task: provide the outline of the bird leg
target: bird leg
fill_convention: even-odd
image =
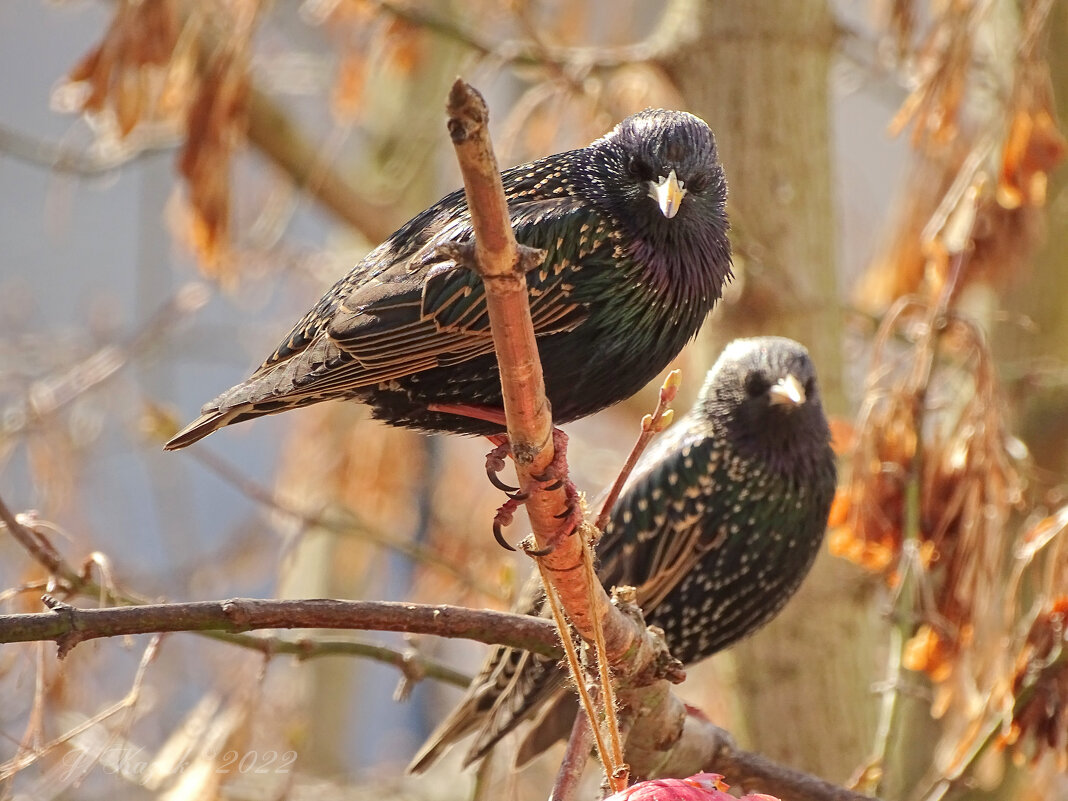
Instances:
[[[426,405],[428,411],[455,415],[497,424],[506,429],[507,423],[503,409],[495,407],[469,404],[460,404],[431,402]]]

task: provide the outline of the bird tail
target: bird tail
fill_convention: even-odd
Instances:
[[[463,768],[483,758],[500,740],[541,709],[546,699],[560,692],[564,685],[566,675],[553,660],[526,651],[500,646],[491,654],[479,675],[471,685],[466,696],[434,732],[412,760],[407,769],[408,773],[421,773],[431,766],[448,748],[472,732],[478,732],[463,762]]]
[[[412,759],[406,769],[409,774],[417,774],[422,773],[434,764],[445,752],[449,747],[464,737],[480,725],[482,718],[477,709],[474,696],[465,699],[435,730]]]
[[[259,416],[257,415],[248,415],[249,409],[238,407],[223,409],[206,407],[202,415],[181,430],[165,443],[164,450],[177,450],[188,446],[198,441],[220,428],[243,419],[247,416]]]

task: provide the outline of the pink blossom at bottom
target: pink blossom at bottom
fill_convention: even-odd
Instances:
[[[760,793],[744,795],[740,800],[726,792],[729,786],[722,781],[722,775],[711,773],[699,773],[685,779],[676,779],[672,778],[643,781],[610,796],[604,801],[779,801],[772,796]]]

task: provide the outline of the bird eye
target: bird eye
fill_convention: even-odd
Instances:
[[[638,156],[632,155],[628,160],[627,167],[627,171],[630,176],[641,181],[648,181],[653,180],[654,176],[652,167],[645,160]]]
[[[766,393],[770,386],[768,380],[760,373],[751,373],[746,377],[745,384],[745,389],[750,398],[754,398]]]
[[[806,397],[811,397],[815,390],[815,377],[809,376],[804,383],[804,389]]]
[[[702,192],[709,184],[709,175],[702,173],[697,173],[690,178],[686,183],[687,188],[690,192],[697,193]]]

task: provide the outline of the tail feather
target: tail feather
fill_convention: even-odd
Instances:
[[[243,414],[251,410],[240,407],[226,409],[206,408],[203,414],[176,434],[164,444],[164,450],[177,450],[188,446],[200,440],[220,428],[242,419]]]
[[[534,709],[527,701],[530,692],[538,686],[548,671],[550,675],[556,666],[552,660],[522,650],[498,645],[487,656],[477,676],[469,686],[462,700],[430,736],[409,764],[407,773],[421,773],[431,766],[448,748],[474,731],[479,731],[474,744],[465,758],[464,767],[480,758]],[[539,578],[535,574],[523,586],[513,607],[514,611],[532,615],[545,614],[544,597]]]
[[[410,775],[422,773],[435,763],[449,747],[478,727],[482,718],[471,708],[473,699],[469,699],[452,713],[435,730],[412,759],[406,770]]]

